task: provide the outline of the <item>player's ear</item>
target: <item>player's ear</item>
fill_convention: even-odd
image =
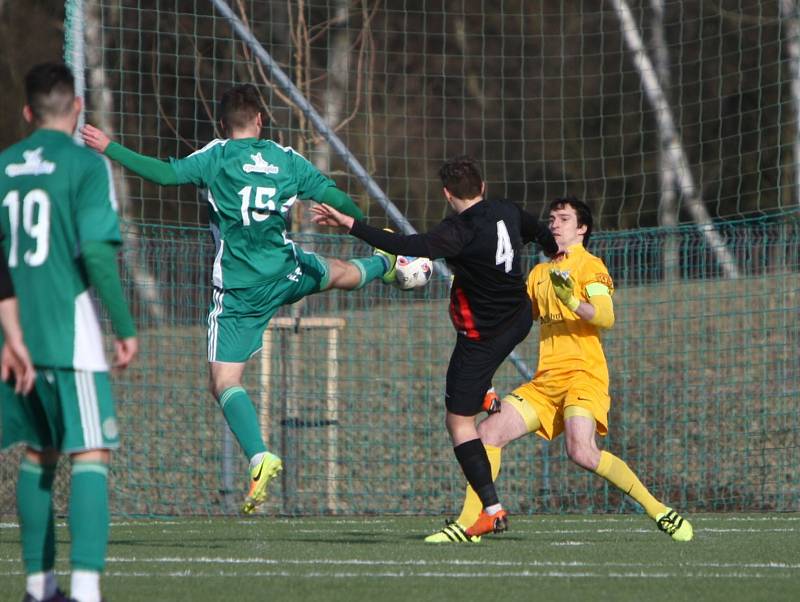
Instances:
[[[256,124],[260,132],[263,128],[263,118],[262,113],[263,112],[259,111],[256,116]]]
[[[24,120],[31,125],[34,121],[34,117],[33,112],[29,105],[26,104],[23,108],[22,113]]]
[[[481,188],[481,195],[482,197],[485,196],[486,188],[486,182],[484,181],[482,181]]]
[[[84,106],[83,98],[79,97],[76,96],[73,101],[73,108],[74,112],[78,114],[83,110]]]

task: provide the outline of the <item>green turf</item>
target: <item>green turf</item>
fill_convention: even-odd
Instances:
[[[692,517],[697,534],[693,543],[677,544],[656,530],[647,517],[614,515],[535,517],[513,517],[509,533],[484,539],[480,545],[434,545],[422,543],[421,537],[439,526],[439,519],[417,517],[202,519],[124,521],[113,524],[104,589],[108,602],[159,601],[346,601],[413,602],[438,600],[595,600],[634,601],[675,600],[716,601],[797,600],[800,590],[800,515],[705,515]],[[23,582],[17,531],[9,521],[0,528],[0,593],[3,601],[21,599]],[[62,557],[56,567],[60,573],[66,570],[67,529],[62,523],[57,533]]]

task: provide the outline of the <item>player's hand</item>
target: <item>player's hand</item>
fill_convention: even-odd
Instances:
[[[573,291],[574,285],[574,281],[568,272],[563,272],[553,269],[549,274],[555,293],[559,300],[567,306],[573,312],[579,307],[580,301],[574,295]]]
[[[101,130],[91,125],[87,124],[81,128],[80,133],[85,144],[90,148],[103,154],[112,140]]]
[[[327,204],[323,203],[311,206],[312,215],[312,222],[320,225],[334,227],[341,227],[345,228],[349,231],[352,227],[355,220],[351,217],[340,212]]]
[[[35,371],[27,349],[22,341],[18,341],[6,340],[0,353],[0,377],[3,381],[7,381],[13,375],[15,382],[15,392],[19,394],[29,394],[33,388],[35,380]]]
[[[115,342],[115,347],[114,362],[113,366],[115,369],[122,370],[128,367],[138,352],[138,341],[136,337],[128,337],[130,338],[118,339]]]

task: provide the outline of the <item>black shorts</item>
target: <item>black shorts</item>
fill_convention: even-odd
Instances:
[[[485,340],[473,340],[459,334],[449,364],[447,373],[445,403],[448,411],[454,414],[465,416],[475,416],[481,411],[485,393],[492,385],[492,380],[497,369],[518,344],[526,338],[532,326],[533,320],[530,310],[522,310],[501,334]]]

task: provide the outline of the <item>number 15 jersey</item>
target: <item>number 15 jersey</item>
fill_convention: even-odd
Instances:
[[[295,271],[299,264],[296,258],[294,243],[288,238],[286,230],[290,209],[297,199],[320,199],[327,188],[336,184],[295,151],[266,139],[249,138],[245,139],[216,139],[186,158],[170,160],[180,184],[191,183],[208,189],[209,219],[216,246],[212,283],[218,288],[243,288],[271,282]]]

